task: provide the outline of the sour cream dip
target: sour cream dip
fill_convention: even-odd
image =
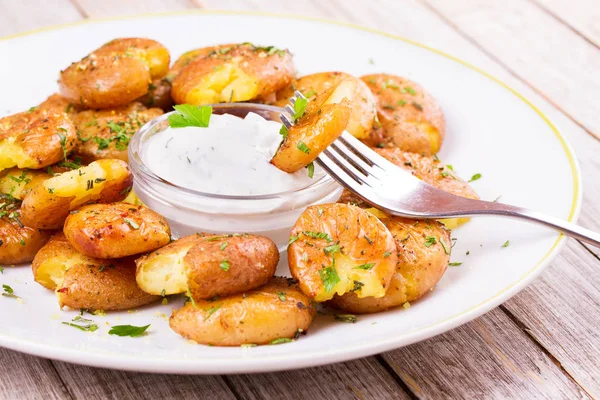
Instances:
[[[243,118],[228,114],[212,115],[208,127],[199,127],[167,128],[151,137],[148,141],[142,156],[144,162],[151,171],[161,178],[176,185],[209,194],[245,196],[268,195],[308,187],[325,173],[316,167],[314,177],[310,178],[307,168],[291,174],[280,170],[269,162],[279,147],[282,138],[279,132],[282,123],[267,120],[251,111]]]

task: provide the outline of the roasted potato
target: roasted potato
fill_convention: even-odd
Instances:
[[[40,169],[65,159],[75,145],[76,133],[75,127],[68,116],[62,109],[58,110],[53,106],[38,108],[33,107],[28,111],[5,117],[0,119],[0,170],[13,167]]]
[[[167,80],[172,83],[179,73],[193,61],[201,57],[212,56],[223,53],[224,54],[229,53],[227,52],[238,44],[230,43],[228,44],[223,44],[195,49],[188,51],[183,54],[172,64],[166,77]]]
[[[165,218],[144,206],[136,206],[125,203],[112,203],[110,204],[94,204],[85,206],[77,210],[72,211],[65,221],[63,230],[65,235],[73,247],[87,256],[98,258],[119,258],[152,251],[170,243],[170,230]]]
[[[321,152],[340,136],[347,125],[351,115],[351,109],[349,100],[354,94],[356,90],[356,83],[351,80],[343,80],[337,85],[319,94],[312,100],[308,101],[303,109],[298,99],[295,105],[296,113],[293,117],[297,122],[289,129],[282,129],[284,136],[282,143],[270,162],[278,168],[289,173],[295,172],[305,167],[316,159]]]
[[[133,134],[147,122],[164,113],[160,108],[152,108],[148,109],[140,103],[133,103],[126,106],[113,109],[101,110],[89,110],[77,113],[73,118],[77,131],[77,142],[74,152],[86,162],[90,162],[100,159],[119,159],[128,162],[128,145]]]
[[[21,208],[22,216],[21,220],[25,225],[42,229],[57,229],[61,228],[70,211],[74,210],[85,204],[93,202],[100,203],[109,203],[122,200],[127,197],[132,185],[133,177],[126,163],[120,160],[109,159],[95,161],[87,166],[55,176],[34,187],[24,198]]]
[[[41,170],[32,170],[28,169],[10,168],[12,169],[5,170],[0,173],[0,193],[9,195],[15,199],[22,200],[25,196],[32,188],[51,177],[51,175]]]
[[[170,327],[183,337],[201,344],[220,346],[239,346],[245,344],[269,344],[282,339],[295,339],[299,334],[307,332],[315,313],[315,308],[310,299],[300,291],[295,283],[289,279],[274,276],[265,286],[244,293],[222,298],[212,301],[202,300],[188,303],[181,309],[174,311],[170,319]]]
[[[142,256],[136,260],[136,279],[139,287],[147,293],[167,295],[185,293],[188,289],[187,279],[184,262],[184,259],[189,250],[197,243],[214,235],[195,234],[183,237],[149,254]]]
[[[148,108],[159,108],[166,112],[172,110],[173,102],[171,95],[171,82],[166,78],[155,79],[149,86],[148,93],[137,100],[138,101]]]
[[[93,265],[99,266],[103,265],[107,266],[111,261],[103,260],[90,257],[84,255],[75,249],[66,238],[62,231],[52,236],[48,242],[39,250],[33,259],[32,266],[32,270],[35,281],[41,285],[49,289],[54,290],[63,280],[65,272],[73,266],[78,264]]]
[[[236,293],[255,288],[266,282],[274,274],[279,258],[279,254],[275,245],[270,239],[251,235],[219,235],[199,233],[195,235],[186,236],[136,260],[137,268],[137,282],[141,289],[149,293],[167,295],[188,292],[195,299],[203,299]]]
[[[289,99],[294,95],[294,91],[297,90],[310,100],[314,99],[317,94],[327,90],[337,85],[343,80],[353,80],[356,85],[356,92],[349,100],[352,111],[347,125],[345,129],[354,136],[360,139],[364,139],[368,137],[372,130],[377,111],[375,98],[366,84],[361,80],[343,72],[322,72],[304,76],[293,82],[292,85],[277,93],[275,105],[283,107],[289,103]]]
[[[241,236],[214,236],[206,240],[198,242],[188,252],[184,259],[185,268],[190,295],[194,300],[214,298],[216,296],[226,296],[239,293],[256,288],[266,283],[273,277],[279,261],[279,252],[275,243],[267,237],[247,235]]]
[[[60,308],[67,306],[72,309],[101,310],[105,311],[124,310],[135,308],[158,300],[161,296],[155,296],[145,293],[137,286],[135,278],[135,264],[132,259],[121,259],[119,260],[105,260],[109,263],[98,266],[94,264],[75,264],[65,271],[62,282],[58,285],[55,291]]]
[[[388,74],[365,75],[361,78],[369,87],[377,99],[377,117],[376,128],[367,140],[369,145],[381,147],[397,147],[404,151],[428,155],[432,155],[438,152],[442,144],[445,133],[445,119],[441,108],[434,98],[416,83],[404,78]]]
[[[152,81],[164,77],[167,73],[170,61],[169,51],[162,45],[154,40],[139,38],[122,38],[113,40],[94,51],[79,61],[73,63],[60,74],[59,85],[61,94],[70,102],[85,108],[97,109],[112,108],[125,105],[146,94]]]
[[[292,81],[294,70],[291,54],[286,50],[280,50],[273,47],[258,47],[248,43],[227,46],[218,46],[211,49],[206,54],[206,49],[194,50],[188,58],[192,60],[182,68],[172,82],[172,96],[177,104],[184,103],[198,105],[226,102],[238,102],[251,100],[274,92],[288,85]]]
[[[49,111],[64,112],[70,117],[76,114],[76,112],[81,111],[77,105],[70,102],[60,94],[56,93],[47,98],[44,102],[40,103],[37,107],[37,109],[45,109]]]
[[[351,205],[338,203],[310,206],[303,212],[292,229],[290,243],[288,250],[288,262],[291,274],[299,283],[300,288],[304,293],[318,302],[329,300],[336,294],[341,295],[354,291],[361,298],[369,296],[380,298],[384,296],[396,268],[397,258],[396,245],[391,234],[379,219],[361,208]]]
[[[412,220],[393,216],[389,216],[378,210],[367,209],[378,216],[392,234],[396,244],[398,256],[398,262],[396,271],[386,292],[385,296],[378,298],[370,297],[360,298],[354,293],[348,293],[341,296],[336,296],[327,304],[333,307],[350,313],[371,313],[381,311],[416,300],[432,289],[442,277],[448,266],[452,244],[449,230],[441,223],[431,220]]]
[[[38,251],[50,238],[51,232],[28,227],[23,225],[20,220],[19,202],[15,200],[11,197],[2,195],[0,198],[0,235],[0,264],[7,265],[16,264],[20,264],[32,261],[35,255]]]

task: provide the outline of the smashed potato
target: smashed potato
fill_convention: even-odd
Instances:
[[[60,74],[59,85],[61,94],[70,102],[85,108],[100,109],[123,106],[148,93],[152,80],[164,77],[167,73],[170,61],[169,51],[161,44],[151,39],[135,38],[122,38],[113,40],[94,51],[79,61],[73,63]]]
[[[15,199],[22,200],[25,196],[32,188],[51,177],[51,175],[41,170],[32,170],[28,169],[10,168],[12,169],[5,170],[0,173],[0,193],[9,195]]]
[[[77,113],[72,119],[78,131],[75,152],[86,162],[91,162],[100,159],[119,159],[128,162],[128,145],[134,133],[146,123],[164,112],[158,108],[147,108],[139,103],[133,103],[126,106],[113,109],[101,110],[89,110]]]
[[[369,145],[381,147],[397,147],[404,151],[428,155],[432,155],[438,152],[442,144],[445,133],[445,119],[441,108],[434,98],[416,83],[404,78],[388,74],[365,75],[361,78],[369,87],[378,100],[376,128],[367,140]]]
[[[274,276],[265,286],[244,293],[210,301],[204,300],[189,302],[181,309],[174,311],[170,319],[170,327],[180,335],[201,344],[220,346],[230,346],[272,344],[281,343],[295,339],[301,334],[307,332],[316,311],[310,299],[300,291],[295,283],[289,279]]]
[[[171,83],[166,77],[164,78],[154,80],[149,86],[148,93],[137,100],[138,101],[148,108],[159,108],[166,112],[172,110],[173,102],[171,95]]]
[[[109,311],[132,309],[158,300],[161,296],[155,296],[145,293],[137,286],[135,278],[135,265],[132,259],[123,259],[119,260],[105,260],[106,264],[101,265],[87,264],[75,264],[65,271],[62,282],[58,285],[55,291],[60,308],[66,306],[72,309],[84,309],[92,311],[98,310]]]
[[[52,236],[48,242],[39,250],[33,259],[32,266],[32,270],[35,281],[46,288],[53,290],[62,283],[66,271],[76,264],[95,265],[107,265],[105,260],[98,259],[86,256],[75,249],[66,238],[62,231]]]
[[[255,288],[268,281],[274,274],[279,258],[279,254],[276,245],[268,238],[250,235],[234,235],[197,234],[184,237],[137,260],[137,282],[141,289],[149,293],[167,295],[188,292],[196,300],[232,294]]]
[[[0,119],[0,170],[13,167],[40,169],[65,159],[74,146],[76,137],[76,129],[68,116],[62,109],[58,109],[54,106],[47,106],[43,107],[33,107],[28,111],[5,117]]]
[[[55,176],[34,187],[25,197],[21,207],[22,221],[25,225],[42,229],[57,229],[61,228],[70,211],[74,210],[85,204],[92,202],[103,203],[109,203],[122,200],[127,196],[131,188],[133,178],[128,166],[124,161],[111,159],[95,161],[87,166]]]
[[[356,84],[351,80],[343,80],[338,85],[319,94],[312,100],[307,103],[305,108],[294,106],[302,110],[293,117],[296,121],[294,125],[288,129],[284,129],[284,138],[279,148],[270,162],[282,171],[293,173],[305,167],[316,159],[321,152],[340,136],[347,125],[351,115],[351,109],[348,98],[352,98],[356,90]]]
[[[389,216],[378,210],[371,209],[367,211],[374,210],[393,236],[397,247],[398,259],[397,269],[384,296],[380,298],[368,297],[360,298],[354,293],[348,293],[341,296],[336,296],[327,304],[333,307],[351,313],[372,313],[386,310],[418,299],[432,289],[442,277],[448,266],[452,244],[449,230],[439,222],[431,220],[413,220],[393,216]]]
[[[51,232],[28,227],[23,225],[20,220],[20,213],[18,202],[7,196],[2,196],[0,199],[1,203],[0,208],[1,217],[0,218],[0,264],[7,265],[16,264],[20,264],[32,261],[37,252],[50,238]]]
[[[172,84],[172,96],[176,103],[180,104],[184,103],[197,105],[201,105],[225,102],[238,102],[251,100],[274,92],[288,85],[292,81],[294,70],[291,54],[286,50],[280,50],[273,47],[260,47],[247,43],[224,46],[217,46],[213,48],[199,49],[186,53],[179,65],[184,65],[173,79]]]
[[[301,77],[290,86],[281,91],[277,92],[277,96],[276,105],[282,107],[289,103],[289,99],[294,95],[294,91],[297,90],[310,100],[314,99],[317,94],[327,90],[337,85],[343,80],[351,80],[355,82],[356,86],[356,92],[349,100],[352,111],[347,125],[345,129],[354,136],[360,139],[366,139],[372,130],[377,111],[375,98],[366,84],[361,80],[343,72],[321,72]]]
[[[352,292],[361,298],[369,296],[379,298],[384,296],[396,268],[397,258],[396,245],[392,236],[382,222],[370,213],[356,206],[338,203],[309,206],[301,215],[291,231],[291,243],[288,248],[288,262],[291,274],[299,283],[301,290],[310,297],[319,302],[329,300],[336,294],[341,295]]]
[[[74,248],[88,256],[98,258],[119,258],[152,251],[170,243],[170,230],[165,218],[153,211],[143,206],[136,206],[125,203],[113,203],[111,204],[92,204],[71,212],[65,221],[63,230],[65,235]]]
[[[273,277],[279,261],[279,252],[275,243],[267,237],[248,235],[230,237],[231,236],[214,236],[199,242],[189,250],[184,259],[185,268],[190,295],[194,300],[214,298],[216,296],[226,296],[250,290],[265,284]]]

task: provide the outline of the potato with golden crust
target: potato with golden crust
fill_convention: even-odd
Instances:
[[[70,212],[85,204],[92,203],[109,203],[122,200],[127,197],[132,185],[133,177],[126,163],[121,160],[108,159],[96,161],[84,167],[55,176],[34,187],[25,197],[21,207],[22,221],[25,225],[43,229],[60,229]]]
[[[58,93],[55,93],[47,98],[44,102],[40,103],[35,109],[43,109],[56,111],[60,112],[61,111],[65,113],[71,118],[76,112],[80,110],[78,106],[70,102],[64,97]]]
[[[0,172],[0,193],[9,195],[15,199],[22,200],[29,191],[34,187],[53,176],[41,170],[35,170],[15,168],[11,168]]]
[[[362,298],[369,296],[380,298],[384,296],[396,268],[397,258],[396,245],[392,236],[383,223],[376,217],[359,207],[341,203],[310,206],[301,214],[291,232],[290,244],[288,248],[288,262],[291,274],[299,283],[301,291],[318,302],[329,300],[336,294],[341,295],[352,292]]]
[[[141,103],[148,108],[159,108],[166,112],[171,111],[174,103],[171,94],[171,82],[165,77],[153,81],[149,86],[147,94],[139,98],[137,101]]]
[[[297,90],[310,100],[314,99],[317,94],[325,91],[337,85],[343,80],[351,80],[355,82],[356,86],[356,90],[353,96],[349,100],[352,109],[350,118],[345,129],[354,136],[360,139],[364,139],[368,137],[372,130],[377,111],[376,104],[376,100],[369,88],[363,81],[349,74],[335,71],[337,72],[324,72],[316,73],[304,76],[293,82],[291,86],[277,92],[275,105],[283,107],[289,103],[289,99],[294,95],[294,91]]]
[[[404,151],[428,155],[432,155],[438,152],[442,144],[445,133],[445,119],[441,108],[435,99],[418,84],[405,78],[388,74],[374,74],[361,77],[373,93],[377,99],[377,117],[376,128],[367,140],[368,145],[382,147],[397,147]]]
[[[292,117],[296,122],[288,129],[282,128],[283,140],[279,148],[270,162],[282,171],[293,173],[305,167],[316,159],[320,153],[324,150],[342,134],[347,125],[351,115],[350,101],[356,90],[356,84],[351,80],[343,80],[337,85],[319,94],[313,99],[304,104],[299,98],[294,106],[296,113]]]
[[[79,61],[73,63],[61,72],[59,82],[60,92],[68,101],[85,108],[100,109],[117,107],[125,105],[146,94],[152,81],[164,77],[167,73],[170,61],[169,51],[162,45],[154,40],[141,38],[120,38],[108,42]]]
[[[111,261],[93,258],[84,255],[75,249],[69,242],[62,232],[58,232],[52,236],[48,242],[39,250],[33,259],[32,266],[32,270],[35,281],[41,285],[49,289],[54,290],[63,280],[65,272],[73,266],[78,264],[93,265],[99,266],[103,265],[107,266]]]
[[[136,260],[136,279],[139,287],[147,293],[167,295],[185,293],[188,289],[188,285],[184,261],[184,259],[190,249],[196,244],[207,239],[216,236],[199,233],[180,238],[159,249],[141,257]]]
[[[265,285],[245,293],[217,299],[213,301],[202,300],[188,303],[181,309],[174,311],[170,319],[170,326],[178,334],[197,343],[216,346],[239,346],[245,344],[258,345],[276,343],[288,339],[296,339],[301,333],[306,333],[313,319],[316,310],[311,300],[300,291],[295,283],[289,279],[275,276]]]
[[[282,50],[272,47],[260,47],[247,43],[228,46],[217,46],[206,53],[206,49],[199,49],[193,54],[192,59],[177,75],[172,82],[172,96],[177,104],[188,104],[201,105],[225,102],[238,102],[252,100],[274,92],[288,85],[293,80],[294,68],[291,54],[286,50]]]
[[[111,311],[131,309],[145,305],[158,300],[161,296],[155,296],[145,293],[137,286],[135,278],[135,263],[130,259],[104,260],[109,264],[98,265],[81,263],[72,265],[64,274],[62,281],[57,286],[55,291],[60,308],[66,306],[72,309],[79,309]]]
[[[138,286],[148,293],[168,295],[187,292],[193,299],[198,300],[238,293],[255,288],[265,283],[274,275],[279,259],[279,252],[272,240],[262,236],[232,234],[220,235],[202,233],[184,237],[136,260]]]
[[[38,251],[50,238],[52,232],[31,228],[23,225],[20,220],[19,202],[10,197],[6,196],[0,195],[0,210],[0,264],[7,265],[16,264],[20,264],[32,261],[35,255]]]
[[[119,159],[128,162],[128,145],[134,133],[146,123],[164,112],[158,108],[148,108],[137,102],[122,107],[104,110],[90,110],[79,112],[72,118],[77,130],[77,142],[74,152],[86,162],[90,162],[100,159]]]
[[[386,226],[394,238],[397,247],[398,259],[397,269],[384,296],[380,298],[368,297],[360,298],[354,293],[349,293],[342,296],[336,296],[327,304],[333,307],[351,313],[372,313],[386,310],[418,299],[432,289],[442,277],[448,267],[452,245],[450,231],[439,222],[432,220],[413,220],[387,215],[379,210],[369,209],[367,211],[374,212]]]
[[[216,296],[227,296],[256,288],[266,283],[274,276],[279,260],[279,252],[275,243],[268,237],[249,235],[241,236],[215,236],[199,242],[190,249],[184,259],[185,270],[187,277],[189,292],[194,300],[214,298]]]
[[[111,258],[120,258],[152,251],[170,243],[170,230],[165,218],[144,206],[136,206],[120,202],[108,204],[91,204],[72,211],[65,221],[63,230],[65,235],[73,247],[87,256],[106,259]]]
[[[33,107],[28,111],[5,117],[0,119],[0,170],[13,167],[39,169],[48,166],[65,159],[74,146],[76,137],[76,129],[67,114],[53,106],[39,108]]]

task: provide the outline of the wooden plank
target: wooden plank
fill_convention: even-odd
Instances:
[[[0,399],[73,399],[67,391],[59,375],[49,360],[23,354],[0,348],[0,395]]]
[[[580,387],[567,377],[550,357],[542,353],[526,334],[519,330],[516,324],[499,309],[495,309],[482,317],[438,337],[401,349],[383,354],[383,357],[419,398],[483,398],[487,399],[526,398],[590,398]]]
[[[564,111],[596,137],[600,137],[600,105],[595,101],[594,94],[600,92],[600,82],[597,78],[596,71],[600,70],[600,52],[597,47],[585,40],[571,29],[532,3],[520,0],[508,0],[500,2],[493,0],[458,0],[450,2],[442,0],[424,0],[473,41],[484,48],[537,88],[558,108]]]
[[[129,399],[133,400],[142,399],[196,399],[200,398],[207,399],[235,399],[236,397],[227,386],[224,380],[218,376],[168,375],[156,375],[152,374],[117,371],[87,367],[54,361],[54,365],[75,399]]]
[[[407,399],[411,398],[378,361],[374,356],[364,359],[314,368],[275,373],[251,375],[234,375],[227,377],[239,398],[247,399],[258,399],[271,398],[296,400],[303,399],[311,400],[318,399]]]
[[[600,320],[600,275],[598,271],[598,260],[582,247],[571,242],[552,265],[549,272],[544,274],[529,287],[526,294],[515,297],[504,304],[504,309],[520,322],[521,328],[552,354],[567,373],[593,397],[600,398]]]
[[[574,1],[554,0],[533,0],[547,12],[560,21],[568,25],[576,32],[600,48],[600,24],[597,23],[600,19],[600,9],[597,0],[578,0]]]
[[[72,0],[88,18],[100,18],[107,17],[160,12],[181,10],[195,7],[187,0],[152,0],[134,1],[112,0],[104,0],[100,1],[94,0]]]
[[[0,0],[0,36],[12,35],[21,32],[57,24],[73,22],[81,19],[81,16],[77,9],[71,4],[69,0],[45,0],[34,5],[25,1]]]

